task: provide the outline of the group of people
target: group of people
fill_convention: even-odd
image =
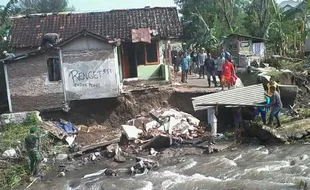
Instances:
[[[235,67],[232,62],[231,54],[223,49],[220,55],[216,60],[212,57],[211,53],[206,52],[205,48],[201,48],[198,53],[196,48],[190,53],[186,52],[182,52],[178,55],[176,52],[173,56],[174,75],[176,79],[180,67],[182,71],[181,83],[187,83],[188,74],[191,75],[194,70],[198,70],[199,74],[199,79],[205,79],[205,73],[207,74],[208,85],[210,88],[213,81],[215,87],[218,87],[218,82],[217,84],[216,75],[220,79],[221,83],[220,84],[224,91],[224,86],[227,86],[229,90],[236,80],[236,76]]]
[[[265,93],[266,101],[266,106],[260,107],[257,108],[258,112],[261,116],[264,125],[273,125],[273,121],[275,117],[277,121],[277,127],[281,127],[280,117],[280,113],[283,106],[280,95],[280,90],[278,84],[274,79],[272,76],[267,84],[267,92]],[[270,108],[270,114],[268,124],[267,121],[267,112],[269,109],[267,108]]]

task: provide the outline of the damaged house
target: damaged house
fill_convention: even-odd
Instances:
[[[7,88],[8,99],[10,112],[37,110],[59,109],[71,101],[78,100],[95,99],[116,97],[120,95],[123,81],[129,78],[144,79],[169,80],[169,71],[167,63],[169,59],[169,43],[180,38],[182,31],[181,24],[178,17],[177,9],[172,7],[151,8],[147,7],[142,9],[114,10],[108,12],[74,13],[45,14],[24,16],[13,19],[10,33],[11,37],[11,43],[14,48],[16,57],[3,61]],[[59,41],[54,47],[38,49],[42,36],[48,33],[54,33],[59,35]]]

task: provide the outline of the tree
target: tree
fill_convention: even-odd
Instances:
[[[66,0],[21,0],[17,7],[18,8],[20,8],[20,13],[24,14],[43,13],[63,12],[64,11],[73,11],[74,9],[74,7],[68,7],[68,1]]]
[[[247,15],[244,23],[247,27],[248,32],[251,36],[260,37],[262,38],[265,37],[270,20],[272,16],[271,14],[272,10],[272,0],[252,0],[248,5],[246,8],[246,15]]]
[[[184,40],[187,44],[196,46],[201,47],[205,47],[209,49],[216,49],[220,46],[222,37],[230,33],[239,32],[237,33],[242,33],[246,32],[246,31],[242,24],[243,19],[244,15],[244,6],[249,2],[246,0],[229,0],[225,1],[213,0],[175,0],[176,4],[180,7],[180,12],[182,15],[182,20],[184,32]]]

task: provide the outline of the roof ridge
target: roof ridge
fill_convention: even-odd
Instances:
[[[103,13],[108,13],[126,11],[144,10],[157,9],[173,9],[177,10],[177,7],[175,6],[169,6],[165,7],[148,7],[140,8],[122,9],[114,9],[107,11],[100,10],[96,11],[81,11],[83,12],[77,11],[73,11],[61,12],[55,13],[57,12],[51,13],[38,13],[23,15],[19,15],[13,16],[10,18],[15,19],[23,18],[36,17],[44,17],[54,15],[68,15],[85,14],[91,14],[98,13],[96,14]]]

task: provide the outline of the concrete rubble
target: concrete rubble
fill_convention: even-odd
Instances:
[[[132,175],[136,175],[147,174],[147,172],[151,170],[155,170],[159,168],[159,163],[160,162],[149,159],[141,158],[142,157],[137,157],[136,160],[136,164],[130,168],[130,172]]]
[[[157,149],[170,147],[175,141],[179,141],[198,138],[202,137],[205,133],[206,128],[199,125],[201,121],[190,114],[173,109],[163,108],[158,109],[154,109],[150,111],[148,117],[145,113],[144,116],[139,116],[135,118],[128,121],[126,125],[122,125],[123,131],[129,141],[133,141],[134,139],[135,144],[139,144],[142,149],[158,148]]]

